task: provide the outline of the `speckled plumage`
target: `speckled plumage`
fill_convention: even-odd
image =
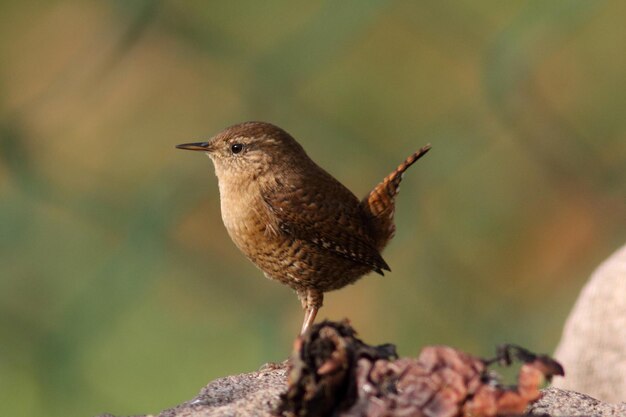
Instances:
[[[308,328],[322,304],[324,292],[341,288],[371,271],[382,273],[389,268],[380,253],[396,231],[393,223],[394,203],[402,173],[431,148],[427,146],[411,156],[377,186],[361,201],[349,190],[311,160],[300,145],[285,131],[271,124],[262,122],[247,122],[227,128],[207,142],[178,145],[181,149],[204,151],[213,161],[219,185],[222,219],[230,236],[238,248],[270,278],[290,286],[295,290],[306,312],[302,332]]]

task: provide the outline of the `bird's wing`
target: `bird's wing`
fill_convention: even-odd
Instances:
[[[370,266],[374,271],[383,274],[382,270],[390,270],[369,236],[365,217],[357,199],[349,190],[332,178],[324,178],[309,179],[308,184],[284,184],[278,181],[263,192],[263,199],[269,212],[273,228],[294,238],[308,242],[322,249],[351,260],[358,264]]]

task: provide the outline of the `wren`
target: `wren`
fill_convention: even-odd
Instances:
[[[394,217],[395,199],[403,173],[431,148],[428,144],[410,156],[361,200],[332,176],[310,159],[301,145],[283,129],[266,122],[246,122],[229,127],[205,142],[181,144],[175,148],[205,152],[213,162],[219,185],[222,218],[228,233],[237,247],[269,278],[294,288],[305,312],[301,333],[307,332],[323,302],[323,293],[341,288],[354,282],[367,273],[374,271],[382,275],[384,270],[391,271],[380,253],[395,233]]]

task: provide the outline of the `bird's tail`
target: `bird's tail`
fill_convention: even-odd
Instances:
[[[395,225],[393,220],[395,208],[395,198],[399,191],[399,185],[402,179],[404,172],[413,164],[430,150],[431,146],[428,144],[423,147],[411,155],[381,182],[361,201],[361,205],[371,222],[375,238],[375,242],[378,250],[382,250],[395,233]]]

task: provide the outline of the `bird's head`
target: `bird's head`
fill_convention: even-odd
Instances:
[[[303,163],[308,163],[309,159],[301,146],[286,132],[273,124],[262,122],[245,122],[227,128],[207,141],[177,145],[176,148],[181,149],[205,152],[211,159],[215,166],[215,171],[220,181],[227,178],[234,180],[253,180],[269,172],[279,172],[285,169],[295,169]]]

